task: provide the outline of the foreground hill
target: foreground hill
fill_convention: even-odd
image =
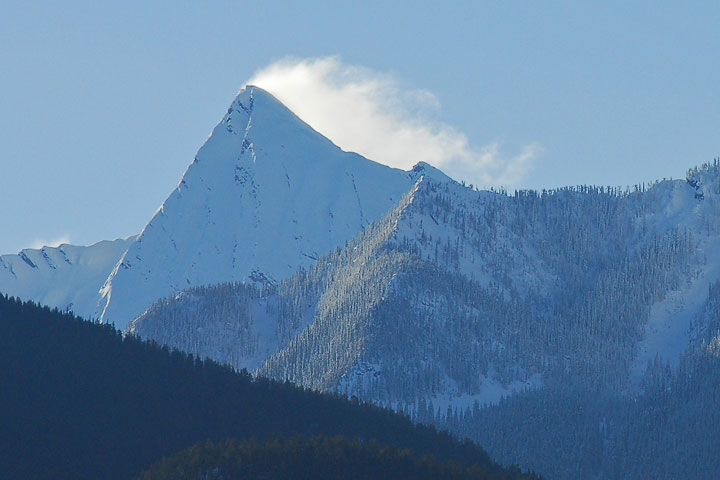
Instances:
[[[206,439],[217,440],[230,437],[268,439],[280,435],[341,435],[366,441],[375,438],[379,444],[411,449],[421,455],[432,454],[442,461],[454,460],[465,466],[477,465],[484,478],[523,478],[517,474],[502,471],[476,444],[457,442],[448,434],[412,424],[407,418],[367,404],[352,403],[331,395],[316,393],[242,373],[131,337],[123,337],[112,326],[90,323],[73,316],[0,296],[0,347],[2,402],[0,413],[0,460],[2,479],[125,478],[137,474],[153,462]]]
[[[248,441],[242,442],[232,441],[198,444],[154,465],[140,476],[140,480],[179,480],[218,479],[253,480],[260,478],[268,480],[344,480],[348,479],[365,480],[454,480],[501,479],[507,477],[505,473],[490,473],[476,466],[466,467],[454,462],[439,462],[432,456],[418,457],[408,450],[380,446],[376,441],[367,442],[351,441],[342,437],[314,437],[307,439],[297,437],[288,439],[281,438],[266,442]]]

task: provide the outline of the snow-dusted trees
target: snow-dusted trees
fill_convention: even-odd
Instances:
[[[340,249],[318,260],[314,266],[265,291],[239,284],[186,292],[189,306],[175,306],[184,299],[168,299],[135,323],[137,332],[197,353],[316,389],[330,390],[404,410],[419,420],[443,424],[460,434],[481,440],[501,459],[522,464],[557,478],[616,478],[633,460],[624,450],[662,462],[658,455],[625,437],[632,434],[668,453],[682,451],[653,436],[652,429],[637,420],[678,428],[669,416],[643,416],[629,399],[628,378],[653,305],[691,285],[712,260],[712,243],[720,230],[720,165],[716,162],[688,173],[689,182],[667,181],[630,190],[584,186],[539,192],[521,191],[514,194],[479,192],[453,183],[421,180],[394,210]],[[650,366],[641,399],[663,411],[676,388],[708,389],[688,381],[698,370],[714,372],[710,359],[670,373],[661,361]],[[694,324],[695,351],[706,360],[720,351],[718,304],[710,300]],[[493,391],[516,392],[528,389],[490,407],[484,404]],[[522,460],[563,457],[565,470]],[[709,298],[720,298],[716,285]],[[697,409],[704,412],[708,405],[699,401]],[[479,401],[472,409],[466,399]]]

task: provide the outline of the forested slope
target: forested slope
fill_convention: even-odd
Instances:
[[[685,180],[666,180],[629,189],[584,186],[514,193],[475,191],[448,180],[422,178],[397,207],[340,249],[320,258],[315,265],[264,291],[249,285],[224,285],[192,289],[158,303],[132,324],[139,335],[254,369],[258,373],[323,391],[339,392],[407,412],[417,421],[439,425],[478,441],[505,463],[518,463],[554,478],[614,478],[622,471],[630,478],[645,478],[649,471],[661,478],[676,478],[674,467],[682,465],[702,478],[714,478],[716,470],[709,458],[719,442],[720,421],[707,408],[720,377],[712,373],[720,326],[709,314],[720,277],[720,160],[689,170]],[[678,410],[670,416],[647,417],[645,407],[659,411]],[[668,379],[667,390],[651,388],[657,377]],[[700,391],[683,414],[678,406]],[[703,349],[694,346],[702,337],[708,346]],[[696,444],[697,438],[699,454],[683,447]]]
[[[520,478],[514,474],[505,474],[477,445],[459,442],[433,428],[414,425],[407,418],[371,405],[348,401],[333,395],[315,393],[292,385],[236,372],[229,368],[129,336],[124,337],[110,326],[88,322],[76,317],[0,295],[0,325],[4,333],[0,338],[0,384],[2,403],[0,414],[0,477],[10,479],[91,479],[128,478],[159,459],[205,439],[246,438],[270,439],[278,435],[341,435],[366,441],[375,438],[379,444],[411,449],[421,455],[433,453],[441,461],[454,460],[465,466],[477,464],[482,471],[506,478]]]

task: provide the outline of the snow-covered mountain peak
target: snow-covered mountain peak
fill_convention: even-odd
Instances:
[[[430,164],[421,161],[414,166],[409,173],[410,177],[417,181],[419,178],[424,177],[441,183],[448,182],[456,182],[440,170]]]
[[[257,159],[255,149],[259,146],[266,148],[273,146],[277,149],[286,150],[291,146],[284,143],[289,140],[295,140],[309,148],[313,145],[340,150],[327,139],[314,130],[268,92],[256,86],[246,86],[238,94],[231,104],[223,118],[197,153],[193,164],[208,162],[212,163],[234,161],[247,152],[254,163]],[[267,161],[280,160],[276,156],[266,155],[262,160]],[[236,154],[232,158],[226,154],[231,151]]]
[[[274,283],[293,274],[298,268],[310,266],[322,255],[345,243],[372,222],[384,216],[415,183],[407,172],[387,167],[342,150],[310,127],[266,91],[249,85],[240,92],[198,153],[177,187],[150,221],[109,278],[103,290],[102,321],[115,323],[121,329],[155,301],[191,286],[233,281]]]

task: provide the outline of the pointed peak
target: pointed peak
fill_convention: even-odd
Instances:
[[[266,90],[254,85],[247,85],[239,91],[221,122],[219,126],[231,134],[244,136],[252,124],[255,129],[254,139],[260,130],[267,140],[276,141],[284,136],[289,131],[304,132],[300,134],[306,138],[315,136],[317,140],[331,143],[328,139],[317,132],[300,118],[275,96]]]
[[[410,178],[417,182],[421,177],[425,179],[430,179],[437,182],[443,183],[450,182],[455,183],[455,181],[440,170],[425,162],[420,161],[410,170],[409,174]]]
[[[275,102],[280,103],[272,94],[265,90],[257,86],[248,84],[241,89],[236,96],[234,103],[241,101],[244,103],[248,103],[252,101],[256,98],[260,98],[270,100]]]
[[[243,87],[239,93],[239,95],[244,93],[244,92],[248,91],[250,96],[251,95],[266,96],[274,99],[275,97],[270,93],[266,90],[253,84],[248,84],[244,87]]]
[[[249,115],[252,113],[255,103],[259,102],[263,109],[281,110],[289,112],[291,111],[279,100],[269,92],[261,88],[254,85],[246,85],[237,94],[230,108],[231,109],[237,109],[245,111]]]
[[[231,114],[233,110],[238,110],[243,111],[249,116],[251,116],[254,108],[255,102],[259,100],[262,104],[273,104],[285,108],[283,104],[268,92],[254,85],[247,85],[239,91],[228,110],[228,114]]]

